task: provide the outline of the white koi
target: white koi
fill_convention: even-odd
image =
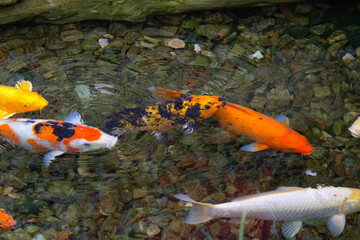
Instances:
[[[186,223],[193,224],[198,224],[218,217],[231,218],[232,222],[241,218],[242,214],[246,214],[246,217],[274,221],[283,221],[282,226],[282,232],[285,238],[292,238],[302,227],[303,221],[314,219],[327,218],[327,222],[328,228],[334,237],[340,235],[344,228],[346,221],[346,214],[348,214],[360,211],[360,190],[356,189],[340,187],[325,187],[317,189],[309,188],[287,187],[281,187],[276,190],[237,198],[231,202],[218,204],[209,204],[195,201],[185,194],[176,194],[174,197],[184,201],[192,203],[192,207],[186,219]]]

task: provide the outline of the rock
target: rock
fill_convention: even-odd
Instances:
[[[144,29],[143,34],[149,36],[153,37],[157,36],[168,37],[173,37],[176,33],[178,29],[178,27],[172,26],[164,26],[159,29],[157,28],[150,28],[152,27],[146,28]]]
[[[25,228],[26,231],[31,234],[34,235],[34,234],[39,232],[40,230],[40,228],[38,226],[34,225],[27,225]]]
[[[325,24],[320,24],[322,25],[316,25],[309,28],[309,30],[311,33],[319,36],[323,34],[325,31],[327,27]]]
[[[159,234],[161,230],[160,229],[157,225],[153,224],[149,224],[146,229],[146,234],[150,236],[154,236]]]
[[[46,240],[46,238],[40,233],[39,233],[33,237],[32,240]]]
[[[97,40],[93,39],[88,39],[84,40],[81,44],[83,50],[88,51],[93,51],[98,49],[99,48],[99,44],[98,44]]]
[[[211,40],[217,39],[226,36],[229,32],[230,31],[229,26],[225,25],[215,25],[207,24],[205,25],[200,25],[195,28],[195,32],[200,35],[203,36],[204,36]]]
[[[13,4],[17,2],[17,0],[0,0],[0,5],[9,5]]]
[[[306,27],[301,26],[297,26],[292,28],[288,31],[288,34],[292,37],[296,39],[301,39],[308,35],[308,28]]]
[[[331,95],[331,91],[329,87],[327,86],[315,86],[314,89],[314,93],[315,97],[320,97],[318,98],[326,97]]]
[[[118,2],[108,0],[95,2],[91,0],[75,1],[62,0],[45,2],[46,4],[40,1],[28,0],[22,0],[12,6],[0,8],[0,24],[5,24],[18,21],[25,19],[30,20],[35,17],[36,22],[62,24],[72,22],[78,22],[88,20],[102,20],[119,21],[121,20],[139,22],[146,20],[148,16],[172,14],[187,12],[201,11],[232,7],[233,8],[244,6],[262,6],[267,3],[274,4],[274,0],[264,0],[260,2],[256,1],[252,2],[240,0],[233,0],[225,2],[202,1],[200,2],[190,0],[180,1],[168,1],[156,0],[149,4],[145,4],[141,1],[137,2],[130,0],[125,0]],[[278,3],[293,2],[290,0],[285,1],[277,0]],[[16,0],[1,0],[5,3],[12,2]]]
[[[170,47],[175,49],[184,48],[185,46],[185,42],[180,39],[176,38],[172,38],[174,39],[166,40],[164,41],[165,45],[169,46]]]
[[[133,197],[134,199],[138,199],[144,197],[148,195],[148,193],[147,189],[143,188],[137,188],[133,190]]]
[[[68,30],[63,32],[60,34],[60,38],[63,39],[61,40],[66,42],[69,41],[76,41],[84,38],[84,33],[78,30]]]
[[[357,47],[356,50],[356,56],[359,57],[360,57],[360,47]],[[1,58],[1,54],[0,56]]]

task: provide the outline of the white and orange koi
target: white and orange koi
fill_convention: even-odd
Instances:
[[[334,237],[340,235],[344,228],[346,221],[346,215],[360,211],[360,189],[347,188],[341,187],[325,187],[316,189],[310,188],[288,187],[281,187],[276,190],[237,198],[231,202],[218,204],[209,204],[195,201],[185,194],[178,194],[173,197],[193,204],[189,214],[186,219],[186,223],[193,224],[198,224],[218,217],[231,218],[232,222],[239,221],[244,213],[246,217],[274,221],[283,221],[282,226],[282,233],[287,238],[293,237],[302,227],[303,221],[314,219],[327,218],[327,222],[328,228]]]
[[[84,125],[80,115],[75,112],[71,112],[65,119],[64,121],[37,119],[0,119],[0,138],[13,144],[34,152],[41,152],[45,153],[44,158],[45,165],[48,166],[55,157],[66,152],[87,152],[107,148],[111,149],[117,143],[117,137],[107,134],[96,128]]]

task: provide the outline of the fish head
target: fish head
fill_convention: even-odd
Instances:
[[[221,108],[225,106],[226,104],[226,99],[221,97],[215,96],[210,96],[201,95],[197,96],[194,96],[193,99],[194,102],[199,105],[200,115],[201,118],[207,118],[211,116]]]
[[[351,193],[350,197],[349,197],[345,200],[345,204],[343,206],[343,211],[348,214],[360,211],[360,189],[357,189],[351,188]]]
[[[280,142],[281,142],[276,149],[287,152],[300,153],[302,154],[300,155],[308,155],[312,153],[315,149],[307,140],[304,136],[289,128],[289,131],[287,135],[283,138],[281,138]]]
[[[42,96],[35,92],[27,91],[22,91],[21,94],[16,95],[16,100],[11,103],[18,113],[23,112],[33,111],[40,110],[45,107],[48,103]]]
[[[118,139],[117,137],[110,135],[99,130],[99,129],[86,126],[86,127],[82,126],[84,127],[79,128],[79,127],[75,128],[75,133],[73,139],[69,141],[64,145],[68,145],[68,149],[71,151],[78,152],[85,152],[94,151],[107,148],[110,149],[115,145]],[[82,131],[80,130],[86,128],[91,128],[91,132],[89,129],[81,133],[77,133],[77,131]],[[86,135],[86,133],[88,133],[91,135]],[[97,135],[97,137],[93,137],[96,135]],[[97,134],[93,135],[93,133]]]
[[[11,229],[15,226],[16,222],[13,218],[13,217],[5,213],[4,209],[0,209],[0,230],[6,230]]]

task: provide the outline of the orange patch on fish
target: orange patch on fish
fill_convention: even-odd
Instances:
[[[46,122],[42,122],[35,125],[36,126],[41,126],[36,129],[34,127],[33,130],[34,135],[41,139],[46,140],[50,142],[56,142],[58,138],[57,136],[53,134],[53,130],[55,130],[50,126],[45,126]],[[41,124],[43,125],[40,125]]]
[[[48,148],[43,146],[34,139],[27,139],[27,143],[31,145],[33,148],[33,150],[43,152],[47,152],[49,149]]]
[[[7,230],[13,228],[16,223],[16,222],[13,218],[13,217],[5,213],[4,209],[0,209],[0,230]]]
[[[3,138],[7,139],[12,143],[19,146],[21,144],[21,140],[20,138],[12,128],[7,124],[4,124],[0,125],[0,134]]]

